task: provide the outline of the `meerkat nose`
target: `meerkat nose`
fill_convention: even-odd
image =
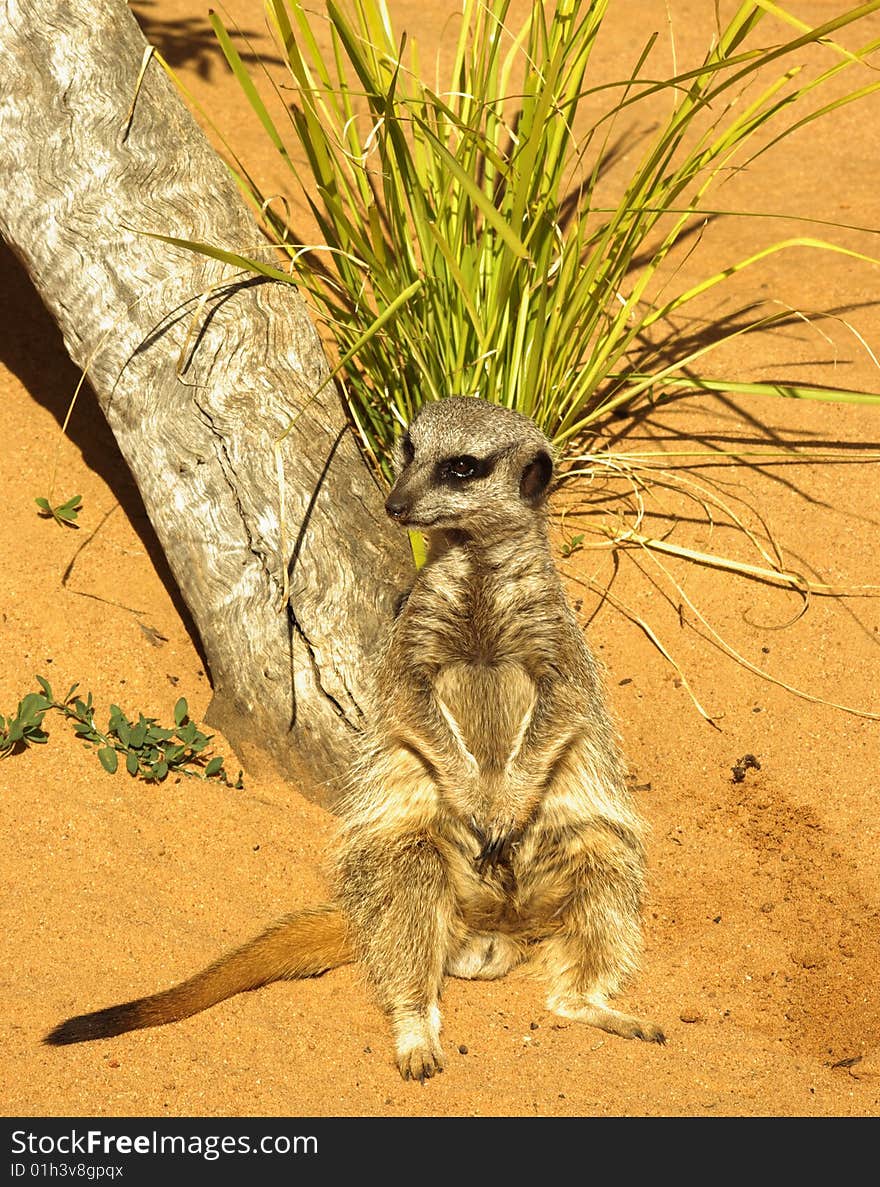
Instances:
[[[387,514],[393,519],[397,521],[401,521],[405,519],[408,513],[409,509],[408,503],[392,492],[389,496],[385,503],[385,509]]]

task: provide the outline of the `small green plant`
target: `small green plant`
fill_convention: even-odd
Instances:
[[[118,705],[111,705],[106,729],[100,729],[95,722],[95,709],[91,692],[84,699],[77,695],[78,684],[73,684],[63,698],[56,699],[50,684],[43,676],[36,676],[41,691],[28,693],[19,704],[16,713],[7,720],[0,716],[0,758],[33,744],[44,744],[49,736],[42,727],[45,714],[54,709],[73,723],[74,732],[87,745],[95,748],[100,763],[108,773],[115,774],[122,756],[128,775],[153,783],[161,782],[170,774],[206,779],[216,779],[236,788],[242,788],[242,772],[233,785],[225,769],[224,759],[210,751],[212,736],[202,732],[190,718],[186,698],[180,698],[174,708],[174,729],[162,727],[156,719],[139,714],[136,721],[130,720]]]
[[[567,538],[560,546],[560,552],[563,557],[567,558],[583,548],[583,544],[585,537],[585,533],[580,533]]]
[[[48,740],[48,735],[42,728],[43,717],[51,705],[43,694],[33,692],[28,694],[19,702],[16,712],[7,719],[0,714],[0,757],[4,757],[18,749],[23,749],[30,745],[43,744]]]
[[[61,504],[53,505],[47,497],[35,497],[35,502],[40,510],[41,517],[52,518],[61,526],[75,528],[79,527],[76,521],[81,509],[82,495],[76,495]]]

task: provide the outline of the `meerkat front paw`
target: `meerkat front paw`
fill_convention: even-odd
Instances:
[[[439,1011],[435,1005],[425,1013],[406,1013],[395,1017],[393,1025],[397,1066],[404,1080],[418,1080],[421,1084],[443,1070],[444,1064],[442,1049],[439,1041],[440,1021]]]
[[[429,1048],[423,1044],[403,1050],[398,1047],[397,1056],[397,1066],[404,1080],[417,1080],[422,1084],[444,1069],[444,1063],[442,1053],[439,1047]]]

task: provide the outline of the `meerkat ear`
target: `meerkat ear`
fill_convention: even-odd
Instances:
[[[529,502],[536,502],[545,492],[553,475],[553,461],[548,452],[542,450],[532,458],[524,468],[520,480],[520,493],[523,499]]]

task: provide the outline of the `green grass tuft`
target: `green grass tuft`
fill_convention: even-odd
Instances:
[[[774,243],[685,288],[675,289],[674,253],[704,216],[708,192],[731,171],[794,129],[880,89],[872,74],[865,83],[815,108],[809,98],[845,71],[859,69],[880,44],[876,39],[851,52],[832,38],[880,8],[880,1],[855,6],[813,28],[769,0],[741,3],[697,67],[660,81],[647,72],[658,35],[650,34],[634,56],[631,76],[615,84],[590,85],[590,62],[609,2],[534,4],[524,26],[509,29],[510,0],[464,0],[452,68],[444,84],[431,86],[420,73],[418,46],[394,30],[385,0],[327,1],[325,18],[293,0],[269,0],[268,11],[297,101],[276,120],[217,14],[210,17],[228,61],[275,148],[289,166],[321,232],[322,243],[305,246],[239,162],[238,179],[290,260],[290,273],[336,338],[345,395],[366,450],[388,478],[393,437],[425,401],[449,394],[477,394],[531,415],[561,450],[609,417],[668,396],[726,386],[699,373],[700,362],[727,334],[671,359],[651,330],[736,274],[779,252],[799,248],[869,258],[826,241],[801,236]],[[611,203],[596,196],[621,114],[660,96],[668,109]],[[767,384],[749,384],[749,394],[880,402],[880,395]],[[802,81],[798,58],[809,47],[821,44],[829,62],[823,70]],[[278,267],[229,253],[229,262],[280,278]],[[736,333],[784,321],[786,310],[756,320]],[[305,174],[297,168],[290,140],[309,163]],[[764,22],[771,24],[780,40],[768,43]]]

